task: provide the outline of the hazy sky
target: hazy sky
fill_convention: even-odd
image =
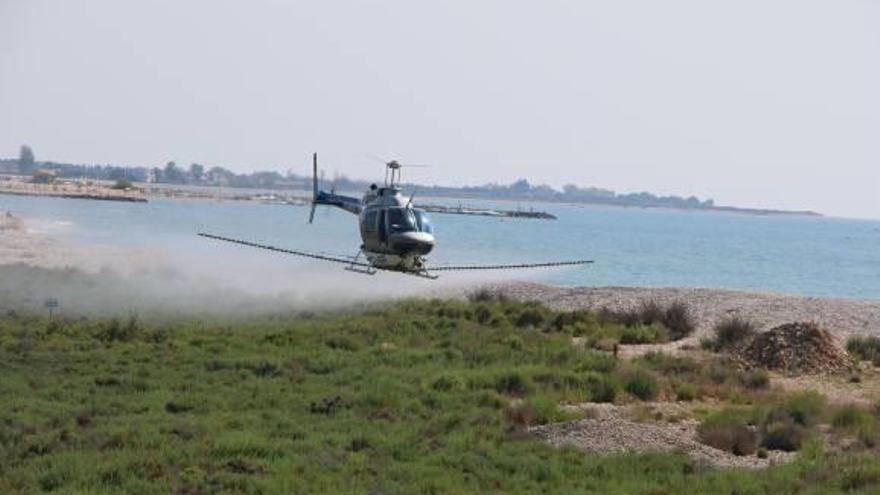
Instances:
[[[596,1],[436,1],[0,0],[0,156],[15,156],[21,143],[31,144],[40,160],[160,166],[169,160],[225,166],[238,171],[268,168],[305,172],[309,153],[318,150],[327,169],[357,177],[382,177],[382,166],[366,158],[370,154],[433,165],[427,169],[414,169],[404,178],[426,183],[457,184],[511,181],[520,177],[557,186],[567,183],[715,198],[719,203],[749,206],[814,209],[833,215],[880,218],[880,0]]]

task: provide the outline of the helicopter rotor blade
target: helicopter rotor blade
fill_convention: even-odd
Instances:
[[[365,157],[371,160],[376,161],[377,161],[383,164],[386,164],[390,161],[376,155],[370,154],[366,154]]]

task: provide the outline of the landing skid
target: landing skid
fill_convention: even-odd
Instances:
[[[386,271],[393,272],[434,280],[440,277],[429,272],[421,259],[417,259],[410,267],[403,264],[388,264],[386,256],[367,252],[361,247],[356,255],[345,269],[347,271],[369,275],[374,275],[380,271]],[[366,263],[360,262],[361,254],[366,258]]]
[[[414,276],[431,280],[436,280],[440,276],[432,274],[425,269],[419,271],[405,271],[401,273],[403,273]]]
[[[368,256],[367,260],[368,264],[359,263],[358,261],[360,257],[363,252],[363,248],[361,248],[356,255],[352,260],[350,265],[345,268],[346,272],[347,271],[363,274],[374,275],[378,272],[372,261]]]

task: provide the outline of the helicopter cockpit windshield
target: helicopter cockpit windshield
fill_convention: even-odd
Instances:
[[[409,232],[418,230],[418,227],[415,216],[412,210],[408,208],[390,208],[387,212],[388,223],[391,233],[398,233]]]

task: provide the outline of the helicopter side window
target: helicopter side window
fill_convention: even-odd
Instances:
[[[414,210],[417,222],[418,230],[422,232],[429,233],[434,233],[434,228],[431,222],[430,218],[426,212],[422,210]]]
[[[387,210],[388,214],[388,225],[389,223],[391,233],[397,233],[408,232],[417,230],[416,220],[414,215],[410,209],[398,208],[392,208]]]

